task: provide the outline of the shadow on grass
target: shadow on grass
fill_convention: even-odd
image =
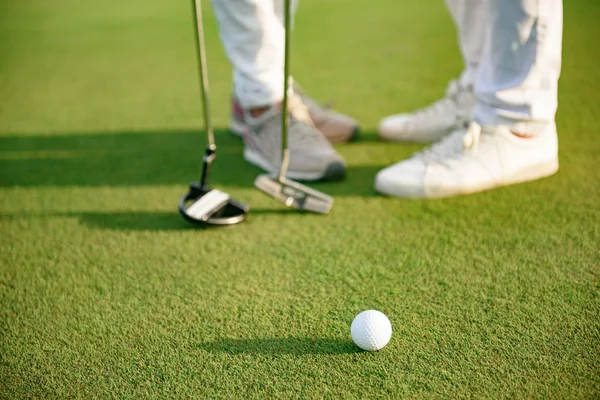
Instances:
[[[94,212],[62,214],[69,216],[76,217],[83,223],[94,228],[124,231],[139,231],[143,230],[152,231],[176,231],[207,229],[227,229],[228,226],[195,225],[185,221],[175,209],[173,212]],[[300,211],[291,209],[259,209],[250,211],[249,219],[253,215],[267,214],[278,215],[288,215],[301,213]]]
[[[0,137],[0,186],[128,186],[188,183],[199,178],[205,141],[201,131],[167,131],[96,133],[78,133],[54,136],[20,136]],[[234,185],[252,182],[258,171],[247,164],[242,157],[242,145],[239,139],[231,136],[228,132],[221,130],[216,132],[219,144],[218,156],[213,173],[215,181]]]
[[[183,220],[177,212],[111,212],[107,213],[97,212],[90,212],[86,213],[73,213],[64,215],[76,217],[84,224],[94,228],[124,231],[139,231],[143,230],[154,231],[164,231],[187,230],[198,228]]]
[[[0,213],[0,218],[14,219],[27,218],[44,218],[61,217],[76,218],[82,223],[92,228],[125,231],[173,231],[222,229],[226,229],[227,226],[194,225],[184,220],[178,213],[175,208],[172,212],[143,211],[137,212],[83,212],[61,213],[27,213],[5,214]],[[252,210],[248,218],[252,218],[252,215],[288,215],[301,214],[304,212],[293,209],[275,209],[262,209]]]
[[[248,354],[277,355],[321,355],[352,354],[362,352],[349,340],[345,340],[329,338],[269,338],[247,339],[226,339],[219,341],[198,344],[201,349],[211,352],[220,352],[233,355]]]
[[[0,187],[75,186],[85,187],[102,186],[128,186],[186,184],[199,178],[205,138],[201,131],[166,131],[99,133],[80,133],[50,136],[46,135],[36,136],[28,135],[0,137]],[[221,129],[216,131],[218,146],[218,156],[211,174],[211,183],[215,186],[232,186],[244,188],[252,187],[255,178],[262,171],[246,162],[242,157],[243,147],[240,139],[231,135],[227,130]],[[373,178],[382,165],[349,167],[346,181],[331,183],[311,183],[316,189],[338,196],[374,196]]]

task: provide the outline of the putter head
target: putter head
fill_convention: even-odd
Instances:
[[[254,183],[255,187],[289,207],[323,214],[329,213],[333,205],[334,198],[330,196],[298,183],[285,178],[281,180],[268,174],[258,175]]]
[[[181,198],[178,209],[181,215],[187,221],[197,225],[221,226],[235,224],[244,221],[249,210],[248,206],[231,198],[227,193],[196,183],[191,183],[189,192]]]

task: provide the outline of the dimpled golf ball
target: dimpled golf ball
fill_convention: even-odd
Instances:
[[[392,327],[390,322],[386,315],[379,311],[375,310],[367,310],[358,314],[354,319],[351,325],[351,335],[355,344],[362,349],[368,351],[376,351],[381,349],[387,345],[391,337],[392,331]]]

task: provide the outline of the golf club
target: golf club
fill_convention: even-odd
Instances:
[[[191,183],[189,190],[181,199],[179,203],[179,212],[184,219],[196,225],[220,226],[236,224],[244,220],[249,209],[247,205],[231,198],[227,193],[212,188],[207,185],[212,164],[216,156],[216,147],[210,111],[208,78],[201,0],[191,0],[192,4],[195,26],[195,39],[200,78],[200,86],[202,98],[205,127],[207,134],[207,145],[205,154],[203,158],[203,166],[200,181]]]
[[[284,66],[284,96],[282,108],[282,122],[281,131],[282,139],[281,143],[282,159],[279,174],[275,177],[269,174],[263,174],[258,176],[254,183],[255,187],[289,207],[302,210],[325,214],[329,213],[333,205],[333,197],[325,194],[286,178],[290,157],[288,145],[288,128],[289,124],[288,109],[288,85],[290,73],[289,57],[291,37],[290,26],[290,6],[291,0],[284,0],[284,27],[285,33]]]

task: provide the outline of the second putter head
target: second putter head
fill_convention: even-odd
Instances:
[[[332,208],[334,200],[333,197],[293,181],[286,178],[280,179],[268,174],[262,174],[257,177],[254,183],[255,187],[289,207],[301,210],[311,211],[315,213],[328,214]]]

